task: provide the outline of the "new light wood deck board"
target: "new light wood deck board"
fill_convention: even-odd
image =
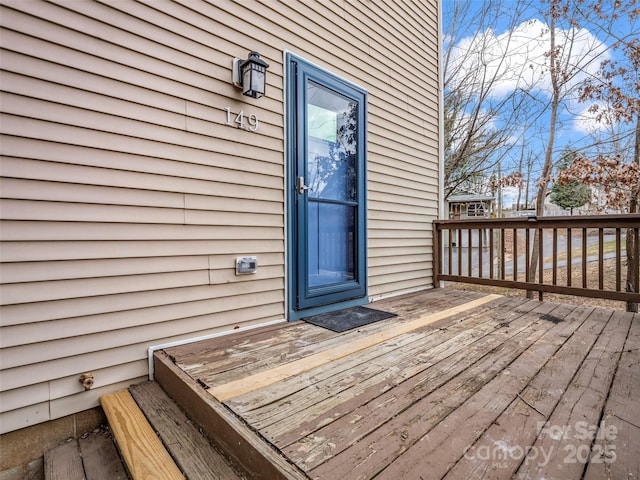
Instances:
[[[446,331],[424,329],[391,339],[363,350],[357,355],[352,355],[318,367],[304,375],[294,377],[270,386],[233,399],[227,402],[230,407],[249,421],[271,440],[280,445],[279,436],[321,413],[335,406],[341,407],[371,388],[385,389],[417,374],[444,357],[472,342],[477,335],[493,331],[495,327],[486,314],[490,309],[484,306],[476,309],[468,324],[475,326],[477,331],[473,334],[461,323],[446,325]],[[325,398],[319,402],[314,392],[321,388]],[[334,411],[331,418],[335,418],[338,413]],[[508,298],[504,297],[499,301],[506,302]]]
[[[223,402],[223,406],[256,431],[256,436],[272,449],[274,455],[292,462],[310,479],[488,478],[561,478],[569,480],[587,478],[637,478],[640,414],[638,406],[640,315],[516,298],[502,298],[419,328],[415,328],[273,382],[267,382]],[[244,378],[253,366],[260,373],[317,355],[344,342],[348,345],[406,324],[478,298],[474,293],[442,290],[376,302],[375,307],[397,313],[398,317],[353,332],[321,334],[318,327],[296,323],[238,336],[227,347],[222,340],[206,352],[207,362],[198,363],[197,345],[182,348],[181,355],[190,359],[183,372],[193,371],[204,388],[216,381],[215,370],[228,381],[235,374]],[[579,461],[569,466],[565,462],[571,446],[596,453],[607,446],[607,439],[552,440],[542,426],[575,429],[577,424],[596,429],[601,419],[616,427],[615,450],[615,463],[596,464]],[[552,447],[557,451],[544,465],[537,462],[535,455]],[[494,452],[487,458],[473,457],[473,452]],[[175,367],[182,367],[177,355]]]
[[[184,480],[184,477],[147,421],[144,415],[128,391],[122,390],[102,396],[100,400],[132,480],[139,480],[151,478],[161,478],[165,480]]]
[[[275,367],[268,371],[255,374],[210,389],[209,393],[222,402],[241,395],[278,382],[355,353],[388,340],[410,332],[448,317],[472,309],[499,298],[496,294],[473,300],[460,306],[452,307],[446,310],[428,315],[409,322],[396,324],[381,331],[337,346],[288,363]]]
[[[222,337],[170,349],[170,356],[186,373],[212,387],[226,383],[232,380],[268,370],[274,367],[339,345],[366,334],[384,329],[388,322],[378,322],[368,326],[364,329],[339,333],[319,328],[304,322],[294,322],[283,329],[282,326],[250,331],[246,335]],[[462,295],[443,295],[438,292],[429,292],[428,301],[421,302],[421,296],[411,296],[409,301],[404,296],[396,299],[393,303],[393,311],[406,320],[413,320],[423,315],[461,304],[481,296],[473,293]]]

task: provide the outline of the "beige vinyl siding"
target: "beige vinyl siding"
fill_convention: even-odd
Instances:
[[[438,150],[438,71],[437,2],[346,2],[343,9],[332,2],[267,2],[258,6],[259,13],[272,19],[274,15],[285,17],[273,31],[278,36],[279,29],[295,31],[297,23],[307,30],[305,39],[295,41],[294,52],[366,88],[369,94],[368,137],[368,182],[369,294],[372,299],[420,289],[432,285],[432,238],[431,221],[438,216],[438,183],[439,173]],[[284,39],[290,38],[290,33],[282,33]],[[389,268],[395,268],[397,272],[389,273]],[[354,30],[362,33],[349,35]],[[337,52],[329,56],[325,52]]]
[[[368,89],[368,192],[369,294],[373,299],[432,286],[431,222],[438,215],[438,50],[436,1],[216,2],[157,0],[111,2],[11,0],[0,5],[1,38],[0,191],[1,228],[0,429],[5,432],[96,406],[100,395],[147,377],[147,347],[285,317],[285,203],[283,50],[292,52]],[[230,81],[232,57],[244,57],[254,49],[269,63],[267,96],[256,101],[242,96]],[[258,116],[260,129],[256,133],[226,125],[225,108]],[[235,276],[234,261],[238,255],[256,255],[260,264],[257,275]],[[95,373],[95,389],[83,393],[77,377],[86,370]]]
[[[125,1],[118,6],[143,16],[139,19],[108,6],[90,2],[67,2],[57,5],[35,2],[15,2],[3,5],[2,102],[2,308],[0,395],[2,432],[68,414],[97,405],[100,394],[139,380],[148,374],[146,351],[150,345],[205,335],[235,327],[284,317],[284,230],[282,80],[275,67],[270,72],[269,98],[247,105],[228,82],[231,57],[246,55],[246,48],[228,43],[226,52],[209,20],[208,31],[195,29],[148,6]],[[244,108],[260,118],[259,135],[224,125],[226,105],[236,112]],[[256,276],[235,277],[234,264],[236,255],[257,254],[261,265]],[[82,392],[77,377],[84,371],[94,371],[97,386],[89,392]],[[178,21],[183,37],[153,21]]]

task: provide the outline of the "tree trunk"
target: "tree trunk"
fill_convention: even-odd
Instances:
[[[536,201],[536,216],[540,217],[544,216],[544,204],[548,188],[553,162],[553,153],[558,110],[560,99],[560,92],[558,63],[555,39],[555,16],[553,11],[550,16],[550,46],[549,61],[550,63],[549,74],[551,78],[552,92],[549,133],[548,141],[545,156],[545,160],[538,189]],[[540,240],[540,230],[536,229],[534,234],[533,245],[529,268],[529,282],[534,282],[539,261],[540,251],[539,246]],[[533,291],[527,291],[527,298],[533,298]]]
[[[640,279],[638,277],[638,262],[640,261],[637,257],[636,237],[634,233],[634,229],[628,229],[626,237],[627,269],[627,280],[626,291],[637,292]],[[634,162],[640,166],[640,113],[636,120],[634,154]],[[632,191],[629,207],[629,213],[636,213],[639,211],[640,193],[640,188],[637,188]],[[638,312],[638,303],[634,302],[627,302],[626,309],[629,312]]]
[[[523,172],[523,166],[525,150],[525,139],[523,134],[523,137],[521,153],[519,161],[519,172]],[[521,182],[518,186],[518,190],[516,206],[516,211],[520,211],[521,209],[521,201],[523,186]]]

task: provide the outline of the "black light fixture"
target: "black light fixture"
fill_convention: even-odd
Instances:
[[[244,95],[254,98],[259,98],[264,96],[266,88],[266,71],[269,66],[265,61],[261,59],[258,52],[250,52],[247,60],[242,60],[235,58],[233,61],[232,76],[233,84],[241,88]]]

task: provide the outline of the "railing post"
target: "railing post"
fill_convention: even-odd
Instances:
[[[544,284],[544,231],[542,226],[537,229],[538,233],[539,245],[538,253],[539,267],[538,275],[539,279],[539,284]],[[543,295],[543,291],[539,289],[538,293],[539,301],[543,301],[544,296]]]

